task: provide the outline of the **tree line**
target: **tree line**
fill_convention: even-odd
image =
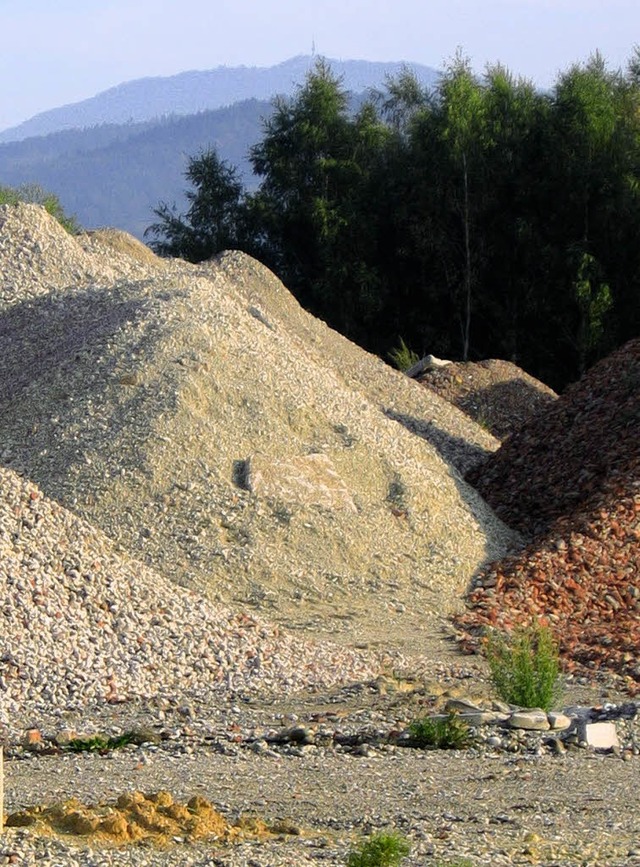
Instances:
[[[544,93],[498,64],[477,75],[461,54],[450,63],[435,88],[427,92],[407,70],[354,108],[350,98],[326,62],[320,59],[293,97],[276,99],[261,140],[250,152],[250,162],[260,181],[257,191],[247,192],[235,168],[210,149],[190,158],[186,173],[188,210],[183,214],[161,202],[147,231],[156,252],[199,262],[227,247],[242,249],[269,265],[305,307],[366,349],[387,357],[401,340],[416,353],[466,360],[494,357],[509,359],[557,389],[578,378],[590,364],[640,332],[640,54],[638,50],[624,70],[611,71],[599,54],[560,73],[552,89]]]

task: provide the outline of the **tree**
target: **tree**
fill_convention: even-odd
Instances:
[[[161,256],[178,256],[193,262],[203,261],[225,249],[246,247],[248,241],[246,228],[247,220],[246,193],[235,168],[219,158],[215,149],[209,149],[190,159],[184,176],[194,187],[184,193],[190,205],[186,215],[178,215],[175,206],[171,207],[162,202],[153,212],[159,219],[145,230],[145,236],[152,235],[157,239],[150,242],[150,246]]]
[[[451,178],[455,186],[457,181],[461,187],[459,193],[453,197],[460,216],[463,239],[464,266],[463,271],[463,313],[461,318],[462,346],[462,357],[465,362],[469,358],[472,296],[476,273],[474,258],[474,207],[480,197],[484,112],[482,87],[472,72],[469,60],[458,54],[447,70],[438,88],[442,138],[448,143],[448,151],[452,166]]]

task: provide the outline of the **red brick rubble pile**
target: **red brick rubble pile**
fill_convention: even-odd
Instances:
[[[467,598],[471,610],[457,621],[472,646],[481,626],[507,628],[542,617],[556,633],[566,671],[607,671],[624,677],[631,692],[640,692],[640,339],[635,339],[596,365],[557,401],[526,424],[467,478],[507,524],[521,531],[530,541],[523,550],[483,569]]]

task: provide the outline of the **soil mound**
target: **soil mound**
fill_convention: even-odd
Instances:
[[[7,818],[6,827],[22,827],[43,834],[51,833],[87,838],[93,845],[120,846],[135,844],[165,848],[179,841],[192,842],[213,837],[217,841],[232,842],[246,836],[268,837],[269,829],[265,823],[257,821],[231,822],[214,809],[210,802],[201,796],[193,796],[185,805],[175,801],[169,792],[163,791],[147,794],[135,791],[120,796],[116,802],[85,805],[76,798],[47,807],[37,806],[11,813]]]
[[[535,538],[522,552],[488,567],[478,576],[468,602],[474,610],[459,620],[464,628],[492,625],[506,627],[540,617],[548,619],[559,640],[567,671],[578,667],[591,672],[605,669],[627,677],[632,691],[639,689],[640,679],[637,651],[640,641],[640,477],[640,340],[634,340],[595,366],[551,407],[515,435],[479,470],[469,475],[503,518]]]
[[[46,494],[102,529],[125,550],[178,583],[205,591],[212,599],[261,609],[280,622],[304,630],[330,632],[360,642],[385,634],[401,641],[411,621],[420,627],[456,608],[470,577],[481,564],[502,555],[515,538],[459,475],[499,445],[497,441],[450,404],[416,385],[306,314],[269,270],[236,252],[198,267],[182,262],[148,262],[69,237],[44,211],[31,205],[0,209],[0,329],[4,351],[0,359],[0,462],[35,481]]]
[[[501,360],[491,359],[478,362],[454,362],[421,374],[418,381],[441,397],[452,403],[488,430],[494,436],[502,441],[522,427],[524,423],[555,402],[557,395],[554,391],[512,363]]]

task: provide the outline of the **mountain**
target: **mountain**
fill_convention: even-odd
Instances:
[[[222,158],[237,167],[248,189],[257,186],[248,158],[249,149],[262,138],[263,120],[270,115],[274,95],[292,93],[314,63],[314,57],[301,56],[270,68],[220,68],[204,72],[187,72],[168,78],[148,78],[126,83],[86,101],[44,113],[0,135],[0,184],[12,187],[34,183],[56,194],[65,209],[87,228],[106,225],[123,229],[139,238],[154,219],[153,210],[161,200],[184,209],[184,173],[189,157],[214,146]],[[386,77],[399,74],[406,64],[330,60],[330,66],[353,95],[354,106],[367,88],[383,85]],[[439,73],[428,67],[410,65],[424,86],[431,86]]]
[[[99,124],[122,124],[139,122],[170,115],[186,115],[230,105],[248,99],[270,100],[275,94],[291,94],[317,60],[314,56],[300,55],[271,67],[220,67],[203,71],[189,71],[167,77],[149,77],[125,82],[85,100],[43,112],[16,126],[0,132],[0,143],[21,140],[62,130],[87,128]],[[343,77],[346,88],[354,93],[381,85],[387,75],[396,75],[409,64],[423,85],[432,86],[439,74],[435,69],[423,65],[398,62],[378,62],[328,59],[335,74]]]
[[[185,204],[183,193],[186,183],[184,177],[188,157],[215,145],[222,158],[237,166],[247,186],[256,186],[247,154],[251,146],[260,140],[263,120],[272,110],[268,101],[249,100],[226,108],[152,122],[102,125],[88,129],[59,132],[46,136],[0,145],[0,183],[13,187],[35,182],[58,196],[66,212],[74,215],[82,226],[87,228],[106,225],[123,229],[140,238],[154,218],[152,210],[162,200],[182,208]]]

